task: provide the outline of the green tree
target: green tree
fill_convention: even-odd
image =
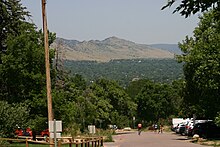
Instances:
[[[6,98],[4,99],[11,103],[14,102],[20,102],[30,98],[30,97],[31,92],[35,91],[37,94],[43,85],[45,80],[44,75],[44,62],[43,49],[36,49],[39,48],[37,44],[37,37],[32,33],[26,32],[22,32],[20,35],[15,37],[13,36],[8,37],[7,46],[7,53],[2,56],[2,59],[3,63],[1,66],[1,78],[3,85],[1,92],[4,96],[1,98]]]
[[[172,115],[178,117],[189,117],[188,113],[186,113],[187,111],[187,106],[183,106],[183,98],[185,87],[185,85],[186,83],[184,79],[178,79],[180,80],[176,80],[172,82],[171,86],[173,90],[173,94],[174,98],[173,97],[172,102],[174,107],[174,111]]]
[[[185,41],[178,45],[184,53],[183,55],[177,57],[179,61],[184,62],[184,72],[186,83],[186,88],[184,94],[184,103],[188,106],[192,113],[197,113],[197,115],[203,117],[214,118],[219,110],[220,112],[219,104],[220,90],[219,92],[220,83],[219,78],[220,80],[220,43],[219,45],[220,39],[220,20],[215,19],[215,13],[212,11],[204,14],[204,16],[200,18],[200,22],[198,26],[194,31],[193,37],[186,37]]]
[[[97,107],[98,112],[98,121],[102,121],[103,125],[107,126],[109,124],[114,124],[122,126],[122,124],[118,124],[118,122],[116,118],[122,117],[128,119],[123,121],[126,121],[131,118],[135,115],[136,105],[126,93],[124,89],[119,86],[115,81],[111,81],[104,79],[100,79],[92,84],[89,88],[93,91],[92,92],[95,96],[97,101],[94,103]]]
[[[4,101],[0,101],[0,137],[13,137],[17,126],[24,128],[27,127],[27,124],[29,112],[28,105],[24,104],[8,104],[8,103]]]
[[[39,94],[45,86],[45,73],[43,39],[43,35],[41,31],[37,31],[34,24],[30,23],[26,20],[30,15],[26,8],[21,5],[20,0],[4,0],[0,2],[1,10],[0,17],[2,22],[0,25],[0,35],[1,41],[0,48],[1,46],[0,65],[0,81],[1,85],[0,90],[0,94],[1,100],[5,100],[10,103],[15,102],[19,102],[24,101],[28,99],[32,99],[34,94]],[[50,43],[54,40],[56,35],[53,33],[49,33],[49,39]],[[52,64],[53,52],[51,49],[50,56],[50,61]]]
[[[138,80],[130,82],[131,83],[127,86],[129,87],[126,87],[126,93],[128,93],[128,95],[133,99],[131,100],[135,100],[135,98],[144,86],[149,80],[143,79],[139,79],[141,80]]]
[[[198,12],[202,12],[209,11],[210,8],[212,8],[218,12],[218,18],[219,20],[220,5],[220,1],[218,0],[182,0],[178,6],[177,6],[173,12],[173,13],[178,12],[180,12],[180,14],[186,17],[191,16],[189,15],[194,14]],[[167,5],[166,4],[163,8],[162,6],[162,10],[168,7],[170,7],[178,0],[168,0]]]
[[[20,102],[28,99],[32,99],[34,94],[39,94],[42,90],[45,84],[45,71],[44,50],[43,45],[39,38],[42,35],[35,31],[35,28],[27,26],[26,24],[23,24],[23,28],[26,28],[26,31],[20,32],[20,35],[18,36],[9,35],[7,39],[7,52],[1,56],[2,64],[0,65],[1,73],[0,71],[1,77],[0,79],[2,84],[1,87],[1,93],[2,99],[6,100],[10,103],[15,102]],[[53,57],[51,53],[50,59],[52,64],[52,59]]]
[[[28,25],[33,25],[27,22],[24,20],[30,16],[28,11],[26,11],[26,8],[21,5],[20,0],[1,0],[0,3],[0,43],[0,56],[1,58],[2,54],[6,52],[7,48],[7,39],[8,35],[11,35],[16,36],[20,35],[20,32],[24,30],[23,25],[25,22],[27,26]],[[0,58],[1,64],[2,62]]]
[[[39,121],[43,124],[47,115],[46,101],[45,78],[45,64],[44,49],[43,44],[44,44],[42,31],[37,29],[34,24],[30,23],[27,19],[30,19],[30,15],[26,8],[22,6],[20,0],[4,0],[0,2],[0,22],[0,53],[1,51],[0,60],[0,100],[8,101],[6,102],[13,106],[12,103],[17,103],[14,105],[20,105],[23,103],[28,104],[29,109],[23,109],[29,113],[28,124],[32,126],[36,126],[36,123],[39,127]],[[49,43],[52,43],[55,38],[57,34],[49,32]],[[50,50],[50,63],[54,62],[53,61],[54,54],[53,50]],[[55,73],[51,63],[52,82],[54,81]],[[26,116],[24,116],[24,120],[26,121]],[[8,123],[9,126],[14,124]]]
[[[137,115],[139,120],[150,121],[156,121],[156,122],[160,119],[165,119],[174,114],[175,112],[174,102],[176,98],[174,94],[174,92],[171,86],[167,84],[155,83],[148,81],[142,89],[140,93],[137,95],[136,100],[138,106],[137,109]]]

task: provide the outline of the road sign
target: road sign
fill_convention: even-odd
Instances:
[[[56,138],[61,138],[61,133],[56,133]],[[50,138],[55,138],[54,133],[50,133]]]
[[[56,127],[55,125],[56,129],[56,132],[62,132],[62,121],[56,121]],[[49,132],[54,132],[54,121],[49,121]]]

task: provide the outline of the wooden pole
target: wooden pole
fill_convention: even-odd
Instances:
[[[28,147],[28,138],[26,138],[26,147]]]
[[[58,143],[58,147],[61,147],[61,140],[59,140]]]
[[[46,8],[46,0],[42,0],[42,11],[43,25],[44,39],[45,55],[45,60],[46,76],[46,81],[47,95],[48,111],[48,124],[49,126],[49,121],[52,121],[53,120],[52,109],[52,104],[51,87],[50,70],[49,56],[49,52],[48,35],[47,25]],[[49,140],[50,144],[52,143],[52,140],[51,139]],[[54,145],[49,145],[52,147]]]
[[[103,137],[101,137],[101,146],[103,146]]]

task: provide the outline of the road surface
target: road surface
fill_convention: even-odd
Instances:
[[[104,143],[104,147],[204,147],[204,145],[195,144],[190,142],[187,138],[187,137],[179,135],[172,133],[164,133],[160,134],[153,132],[142,132],[140,136],[136,133],[138,132],[132,132],[130,133],[122,134],[118,135],[114,135],[113,138],[115,142]]]

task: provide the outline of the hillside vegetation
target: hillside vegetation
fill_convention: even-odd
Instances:
[[[128,85],[129,82],[133,80],[144,79],[148,79],[152,80],[156,82],[167,82],[169,83],[179,78],[183,77],[182,64],[176,62],[176,60],[172,59],[133,59],[131,60],[113,60],[109,62],[99,63],[100,62],[90,61],[74,61],[66,60],[65,63],[66,68],[70,70],[72,74],[78,74],[83,76],[89,81],[94,81],[100,78],[105,78],[113,80],[119,81],[119,83],[125,86]]]

